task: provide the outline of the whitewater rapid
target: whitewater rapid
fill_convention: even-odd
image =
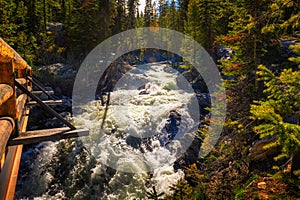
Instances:
[[[104,96],[105,102],[98,100],[91,101],[77,109],[72,120],[75,125],[89,128],[90,135],[77,140],[42,143],[36,159],[32,165],[32,171],[26,172],[26,177],[22,179],[25,183],[18,182],[17,195],[20,199],[106,199],[110,200],[119,199],[146,199],[146,192],[151,190],[153,185],[159,193],[171,194],[169,187],[185,176],[182,170],[174,171],[173,164],[187,149],[193,140],[193,135],[198,126],[199,116],[199,107],[195,93],[184,77],[177,71],[168,65],[155,63],[138,66],[132,69],[119,79],[113,91]],[[22,190],[31,190],[25,184],[31,182],[35,183],[36,191],[27,192]],[[55,162],[64,162],[69,160],[67,165],[59,165]],[[172,119],[170,113],[176,114],[176,120]],[[66,177],[66,181],[62,180],[58,181],[60,177]],[[65,152],[65,159],[60,155]],[[63,166],[68,166],[65,173]],[[31,155],[25,152],[24,157]],[[61,167],[60,171],[55,167]],[[34,171],[35,167],[39,171]]]

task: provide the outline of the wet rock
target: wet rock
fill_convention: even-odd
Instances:
[[[171,110],[170,113],[166,123],[159,136],[159,140],[161,144],[161,146],[164,146],[169,143],[170,140],[174,139],[174,138],[178,132],[178,127],[180,126],[181,120],[181,114],[175,110]]]
[[[181,74],[186,78],[187,81],[191,83],[195,81],[197,78],[198,80],[199,74],[198,70],[194,67],[192,67],[192,68],[188,70],[183,70],[185,71]]]
[[[128,63],[123,61],[119,61],[119,62],[112,63],[105,71],[102,76],[97,87],[96,94],[96,96],[100,97],[102,94],[108,92],[113,91],[114,88],[116,84],[123,75],[134,68],[135,67],[128,64]]]
[[[49,100],[48,94],[47,96],[45,93],[43,93],[40,95],[40,99],[43,100]]]
[[[201,93],[196,95],[199,105],[199,106],[204,107],[210,107],[211,102],[210,101],[210,94],[206,93]]]
[[[141,145],[142,140],[143,139],[139,138],[129,135],[126,139],[126,144],[127,144],[132,147],[135,148],[139,148]]]
[[[65,106],[69,108],[73,107],[72,106],[72,102],[71,98],[70,98],[66,96],[62,96],[63,106]]]
[[[141,90],[143,91],[139,92],[139,95],[144,95],[149,94],[149,92],[145,90]]]
[[[45,66],[41,66],[39,69],[39,78],[41,81],[50,85],[54,88],[54,92],[56,96],[60,96],[59,97],[63,95],[71,97],[73,88],[73,85],[75,78],[77,72],[76,71],[72,66],[66,65],[62,63],[57,63]]]
[[[71,112],[72,108],[72,99],[66,96],[62,96],[61,98],[62,102],[62,104],[57,106],[55,106],[55,110],[58,112],[63,112],[67,111]]]
[[[39,70],[41,72],[47,72],[53,75],[57,75],[61,74],[61,71],[64,67],[65,66],[61,63],[57,63],[55,64],[49,65],[40,67]]]
[[[207,85],[206,85],[205,81],[201,78],[200,77],[198,78],[191,83],[192,87],[194,90],[196,94],[201,93],[207,93],[208,91]]]
[[[54,91],[55,95],[60,96],[63,94],[62,90],[60,86],[56,86],[58,87],[55,87]]]
[[[48,128],[53,128],[62,127],[64,125],[63,122],[62,122],[58,119],[54,117],[55,118],[49,119],[45,122],[45,127]],[[72,120],[71,119],[71,113],[69,112],[61,112],[63,113],[59,113],[62,117],[68,121]]]

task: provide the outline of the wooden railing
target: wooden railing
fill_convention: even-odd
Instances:
[[[21,156],[22,152],[23,144],[28,144],[37,143],[43,141],[50,141],[71,138],[88,135],[88,129],[82,128],[76,128],[48,105],[56,105],[63,102],[60,100],[56,100],[53,96],[49,95],[54,91],[47,91],[36,78],[32,75],[32,68],[23,60],[19,54],[4,41],[0,37],[0,156],[1,160],[0,171],[0,199],[13,200],[17,179]],[[30,107],[35,105],[39,106],[47,112],[55,117],[63,123],[67,127],[30,131],[26,131],[26,130]],[[36,95],[43,93],[49,97],[50,101],[43,101]],[[32,84],[40,90],[37,91],[32,91]]]
[[[21,124],[19,124],[22,119],[23,109],[28,98],[27,95],[16,89],[14,81],[18,81],[22,85],[30,91],[31,91],[32,85],[28,78],[32,75],[32,70],[30,66],[22,59],[20,55],[13,50],[7,43],[0,38],[0,139],[0,155],[4,156],[5,150],[8,140],[12,134],[18,134],[18,130],[17,127]]]
[[[1,159],[0,172],[0,199],[14,199],[14,195],[20,161],[22,150],[22,145],[10,147],[7,146],[8,140],[14,136],[18,136],[19,131],[26,131],[27,122],[29,109],[25,109],[25,105],[29,97],[15,87],[15,80],[28,90],[32,91],[32,84],[29,80],[29,78],[32,74],[32,68],[23,60],[19,54],[4,41],[0,37],[0,155]]]

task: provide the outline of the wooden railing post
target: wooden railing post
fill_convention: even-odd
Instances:
[[[32,81],[31,81],[27,78],[32,77],[32,68],[31,67],[27,67],[26,70],[26,77],[28,80],[27,85],[27,89],[30,91],[32,91]]]
[[[0,63],[0,83],[9,85],[10,86],[13,88],[13,95],[5,102],[4,102],[0,108],[0,117],[2,116],[9,117],[13,118],[15,120],[17,116],[16,103],[16,94],[14,80],[15,79],[13,62],[11,61],[7,63]]]

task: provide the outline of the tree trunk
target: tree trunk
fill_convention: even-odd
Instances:
[[[294,172],[298,170],[300,170],[300,151],[297,151],[295,155],[294,155],[292,159],[291,174],[292,178],[300,178],[300,177],[295,175]]]

